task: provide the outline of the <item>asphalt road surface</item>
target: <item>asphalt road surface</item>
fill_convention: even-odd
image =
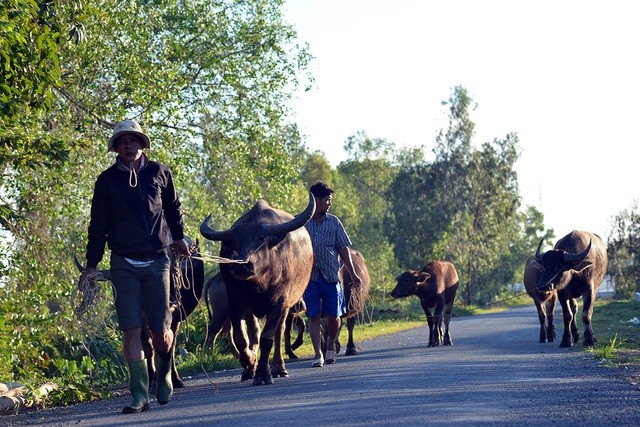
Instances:
[[[640,372],[604,366],[583,350],[582,343],[570,349],[559,348],[559,342],[538,344],[539,327],[535,308],[531,306],[494,314],[453,319],[450,325],[454,346],[427,348],[427,326],[359,343],[360,353],[356,356],[339,355],[335,364],[312,369],[310,359],[287,362],[290,378],[276,378],[273,385],[252,386],[251,381],[240,382],[240,369],[199,375],[186,379],[186,388],[177,390],[170,404],[160,407],[153,398],[150,410],[139,414],[123,415],[120,410],[131,402],[128,395],[108,400],[2,417],[0,423],[9,425],[140,426],[204,426],[208,425],[259,426],[411,426],[424,425],[603,426],[640,426],[640,388],[636,382]]]

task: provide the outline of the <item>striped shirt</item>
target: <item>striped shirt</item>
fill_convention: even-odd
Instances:
[[[313,218],[307,222],[305,226],[310,235],[313,247],[314,259],[314,265],[310,280],[314,281],[319,279],[320,274],[324,277],[327,282],[334,283],[339,281],[338,272],[340,265],[339,250],[347,247],[352,244],[340,220],[334,215],[330,214],[326,214],[325,218],[319,223]]]

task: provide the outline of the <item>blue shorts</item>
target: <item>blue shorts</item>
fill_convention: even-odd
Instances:
[[[325,315],[331,317],[339,317],[346,313],[346,306],[341,284],[338,282],[328,283],[321,274],[317,281],[310,281],[304,293],[303,298],[307,308],[307,318],[316,317],[321,315]]]

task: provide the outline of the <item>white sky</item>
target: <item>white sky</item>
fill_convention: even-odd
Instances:
[[[505,137],[508,132],[518,133],[523,154],[516,165],[523,205],[533,205],[545,214],[545,226],[555,229],[557,239],[573,229],[593,231],[607,238],[611,218],[640,198],[638,156],[640,139],[634,125],[640,118],[640,0],[575,1],[451,0],[285,0],[286,19],[297,28],[300,42],[308,42],[314,58],[311,68],[316,80],[313,91],[301,94],[294,103],[296,118],[310,149],[323,151],[334,167],[347,156],[342,147],[347,137],[362,129],[372,138],[385,138],[400,146],[424,146],[431,153],[437,132],[448,123],[440,101],[448,100],[455,85],[465,86],[479,106],[471,117],[476,124],[475,144]]]

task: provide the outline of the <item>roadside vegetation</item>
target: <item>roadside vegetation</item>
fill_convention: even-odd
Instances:
[[[640,302],[636,301],[606,300],[596,300],[592,323],[598,339],[598,343],[592,351],[594,356],[613,366],[633,366],[637,369],[640,368]]]

